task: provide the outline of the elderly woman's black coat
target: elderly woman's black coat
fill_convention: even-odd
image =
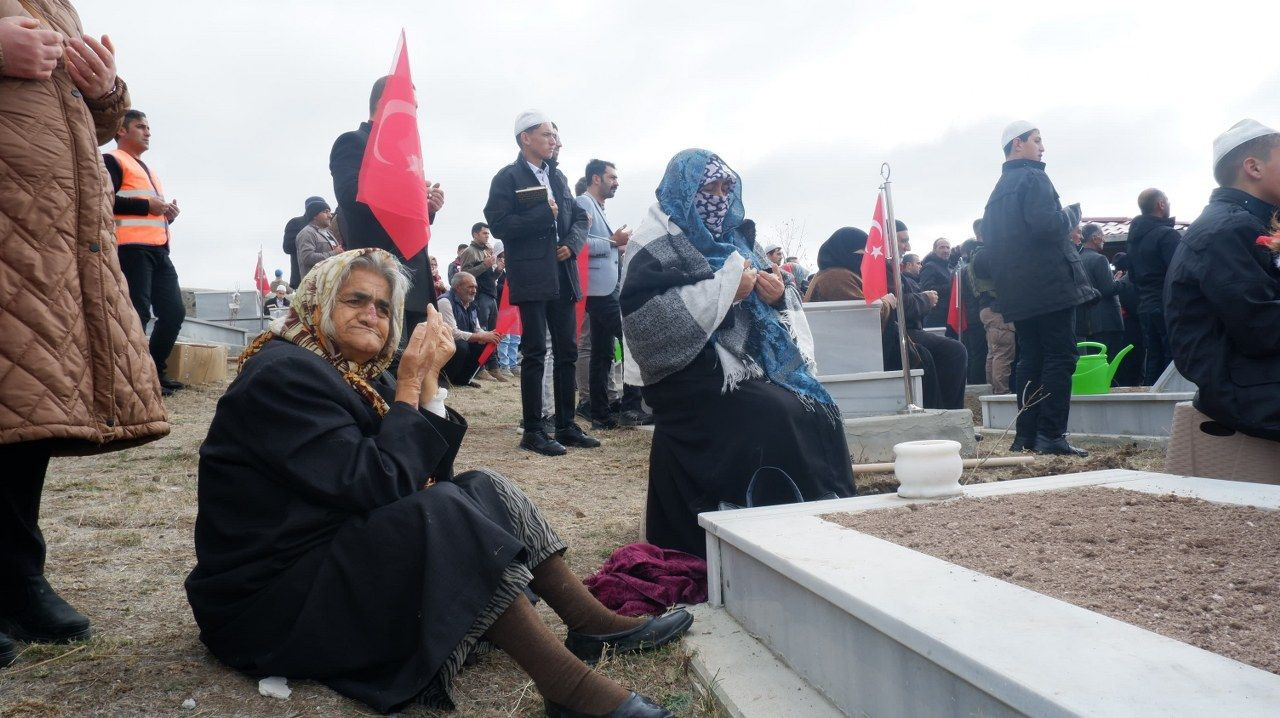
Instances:
[[[221,661],[250,674],[313,678],[385,712],[423,691],[492,600],[503,571],[526,550],[512,533],[491,483],[452,476],[452,462],[467,427],[455,413],[444,419],[392,401],[394,385],[387,374],[375,385],[392,406],[382,418],[324,358],[277,338],[250,359],[221,400],[199,457],[199,511],[195,539],[198,564],[185,583],[202,640]],[[440,482],[423,491],[424,482],[432,475]]]

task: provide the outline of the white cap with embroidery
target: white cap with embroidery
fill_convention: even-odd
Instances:
[[[1025,120],[1018,120],[1007,125],[1003,131],[1000,147],[1004,148],[1016,138],[1026,133],[1039,128],[1030,122]]]
[[[1213,145],[1213,165],[1215,169],[1225,156],[1233,150],[1250,141],[1271,134],[1280,134],[1276,130],[1266,126],[1252,119],[1245,119],[1238,122],[1215,139]]]
[[[514,135],[518,135],[522,132],[536,126],[551,122],[550,118],[540,110],[530,109],[519,114],[516,119]]]

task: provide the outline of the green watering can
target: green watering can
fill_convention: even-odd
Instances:
[[[1131,344],[1122,349],[1112,361],[1108,363],[1105,344],[1096,342],[1079,342],[1076,346],[1080,349],[1098,349],[1098,354],[1083,354],[1078,357],[1076,369],[1072,377],[1072,395],[1090,395],[1110,393],[1111,382],[1122,360],[1135,347]]]

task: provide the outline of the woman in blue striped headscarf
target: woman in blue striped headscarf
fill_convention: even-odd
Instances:
[[[695,516],[724,502],[745,505],[747,484],[761,467],[771,467],[769,483],[753,497],[758,504],[795,500],[781,473],[789,475],[805,500],[854,494],[854,484],[839,409],[816,378],[811,339],[797,290],[764,257],[761,247],[741,231],[744,218],[741,178],[720,158],[707,150],[692,149],[679,152],[670,162],[656,193],[658,200],[627,246],[621,295],[626,353],[626,383],[640,386],[655,415],[655,436],[651,451],[647,533],[650,543],[703,555],[706,547]]]

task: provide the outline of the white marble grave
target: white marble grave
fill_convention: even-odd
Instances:
[[[718,686],[717,697],[738,716],[770,715],[766,707],[752,712],[741,707],[776,705],[760,694],[760,686],[781,685],[812,702],[814,691],[845,716],[861,716],[1275,716],[1280,708],[1280,676],[818,518],[819,514],[882,509],[911,503],[892,494],[704,514],[698,519],[707,532],[710,603],[718,624],[742,629],[716,631],[741,644],[750,635],[791,673],[776,681],[754,680],[736,698],[720,695],[735,688],[729,683]],[[966,494],[984,496],[1097,485],[1160,494],[1175,493],[1221,503],[1280,509],[1280,487],[1121,470],[1110,470],[968,486]],[[686,644],[701,653],[698,675],[716,676],[725,670],[715,660],[714,634],[689,638]],[[811,692],[794,687],[798,678]]]

